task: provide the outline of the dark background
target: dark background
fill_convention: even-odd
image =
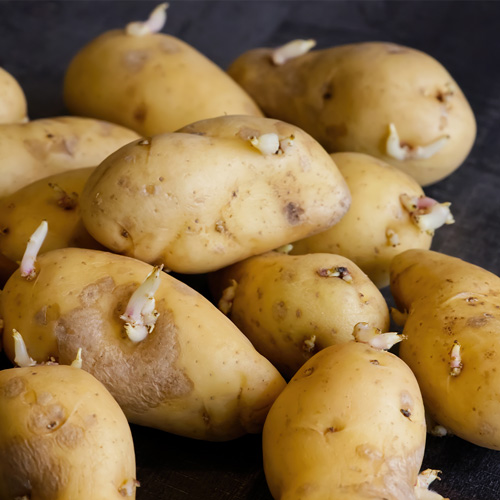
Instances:
[[[500,2],[487,1],[237,1],[184,1],[170,1],[167,24],[163,31],[182,38],[224,68],[243,51],[260,46],[275,46],[297,38],[315,38],[318,48],[361,41],[391,41],[423,50],[438,59],[450,72],[467,96],[476,115],[479,128],[476,143],[465,164],[450,177],[425,189],[428,195],[441,201],[451,201],[456,224],[437,231],[432,248],[469,261],[500,275],[500,139]],[[133,20],[144,20],[158,2],[138,1],[0,1],[0,64],[17,78],[27,95],[30,119],[66,114],[62,100],[62,77],[71,58],[81,46],[105,30],[121,27]],[[249,436],[227,443],[204,443],[134,426],[133,431],[136,446],[138,477],[141,483],[137,499],[271,500],[262,469],[260,436]],[[423,466],[442,470],[442,481],[432,487],[453,500],[500,500],[500,456],[498,452],[479,448],[455,437],[429,438]]]

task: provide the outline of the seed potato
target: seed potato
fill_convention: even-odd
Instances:
[[[137,485],[134,446],[129,425],[121,409],[105,387],[88,373],[75,367],[56,365],[45,365],[20,368],[5,369],[0,371],[0,493],[1,499],[78,500],[122,500],[126,498],[134,499]]]
[[[215,282],[216,296],[220,309],[228,311],[228,316],[250,340],[257,350],[273,363],[288,379],[315,353],[328,346],[353,340],[353,329],[356,324],[362,322],[386,332],[389,327],[389,311],[384,298],[380,292],[355,263],[341,256],[330,254],[315,254],[292,256],[277,252],[270,252],[235,264],[212,275],[211,279]]]
[[[273,366],[254,349],[246,337],[219,311],[206,299],[189,287],[158,269],[152,274],[152,267],[138,260],[90,249],[65,248],[51,251],[38,256],[33,276],[23,277],[20,269],[11,276],[3,290],[0,315],[4,321],[4,332],[18,331],[23,335],[30,356],[39,363],[52,357],[62,364],[72,363],[81,347],[82,366],[104,384],[121,406],[129,421],[192,438],[220,441],[234,438],[249,432],[260,432],[269,407],[284,386],[284,380]],[[134,293],[149,274],[155,278],[156,293],[142,289],[139,303]],[[4,350],[11,361],[15,355],[12,336],[4,334]],[[146,335],[142,338],[136,338],[143,330]]]
[[[110,156],[98,166],[87,182],[81,197],[82,219],[89,233],[108,249],[154,264],[163,263],[168,269],[182,273],[202,273],[216,270],[253,255],[268,251],[290,242],[326,229],[340,220],[349,207],[350,194],[345,181],[331,158],[316,141],[296,127],[277,120],[246,116],[224,116],[194,123],[174,133],[160,135],[131,143]]]
[[[424,452],[426,429],[423,404],[417,381],[408,366],[393,354],[356,342],[326,347],[308,360],[296,374],[274,403],[266,420],[263,433],[263,454],[265,475],[274,500],[360,500],[364,499],[415,500],[415,487]]]
[[[408,314],[402,332],[409,338],[401,343],[399,353],[401,357],[413,370],[421,388],[426,408],[433,420],[454,434],[477,445],[496,450],[500,450],[500,402],[498,396],[500,389],[500,374],[498,368],[498,360],[500,353],[500,278],[480,267],[447,255],[427,250],[408,250],[394,258],[391,268],[391,290],[399,310]]]
[[[476,134],[476,121],[469,104],[457,83],[443,66],[431,56],[417,50],[391,43],[377,42],[359,43],[306,52],[313,44],[297,41],[277,49],[253,49],[239,56],[228,69],[229,74],[253,97],[266,115],[295,124],[313,136],[330,152],[358,152],[377,157],[399,168],[414,178],[423,186],[439,181],[449,175],[462,164],[472,147]]]

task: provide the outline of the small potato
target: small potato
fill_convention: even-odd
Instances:
[[[258,117],[242,116],[225,116],[194,123],[176,132],[134,142],[122,148],[102,162],[89,179],[82,194],[81,205],[83,223],[91,235],[110,250],[156,264],[163,263],[168,269],[182,273],[201,273],[216,270],[253,255],[262,253],[328,228],[340,220],[349,207],[350,195],[345,181],[331,158],[317,142],[298,128],[280,121]]]
[[[14,77],[4,69],[0,67],[0,124],[21,123],[28,121],[27,112],[27,102],[22,88]]]
[[[15,272],[5,285],[0,304],[0,315],[4,321],[4,350],[11,361],[15,355],[12,336],[5,333],[16,329],[23,335],[30,356],[40,363],[52,357],[61,364],[71,364],[81,347],[82,366],[104,384],[118,402],[130,421],[192,438],[219,441],[232,439],[250,432],[260,432],[269,408],[286,383],[277,370],[255,350],[246,337],[219,311],[206,299],[192,289],[163,272],[135,259],[89,249],[66,248],[44,253],[36,260],[34,276],[22,277],[21,270]]]
[[[220,68],[193,47],[173,36],[155,32],[163,28],[161,5],[153,15],[161,19],[153,31],[145,22],[138,31],[137,23],[132,23],[136,27],[106,32],[93,40],[76,54],[68,67],[64,83],[64,96],[67,107],[74,114],[108,120],[128,127],[146,136],[174,131],[192,122],[223,115],[240,114],[262,116],[261,112],[250,96]]]
[[[328,346],[353,340],[353,329],[356,324],[362,322],[386,332],[389,327],[389,312],[384,297],[356,264],[341,256],[329,254],[316,254],[293,256],[275,252],[253,257],[224,269],[211,276],[217,288],[226,290],[215,294],[221,310],[228,311],[228,316],[250,340],[257,350],[273,363],[285,376],[290,377],[315,353]]]
[[[10,195],[0,199],[0,252],[9,259],[15,262],[21,261],[26,249],[26,245],[30,237],[42,220],[46,220],[50,229],[41,248],[41,253],[58,248],[75,247],[105,249],[89,235],[81,221],[79,203],[79,197],[86,181],[95,167],[86,168],[71,170],[41,179],[24,187]]]
[[[368,155],[357,153],[337,153],[331,155],[347,183],[352,197],[350,209],[340,222],[326,231],[293,243],[292,254],[302,254],[316,252],[326,252],[343,255],[358,265],[379,288],[389,285],[389,269],[392,257],[410,248],[430,249],[434,230],[443,225],[454,222],[447,203],[440,204],[426,197],[422,189],[414,179],[395,167]]]
[[[427,250],[408,250],[394,258],[391,268],[391,290],[399,310],[407,313],[403,333],[409,338],[400,344],[399,355],[413,370],[421,388],[426,408],[434,421],[461,438],[483,447],[500,450],[500,371],[498,365],[500,354],[500,278],[486,270],[456,258]]]
[[[76,500],[122,500],[126,498],[134,499],[136,495],[136,476],[134,447],[129,425],[122,411],[105,387],[87,372],[74,367],[57,365],[46,365],[1,370],[0,376],[0,499]]]
[[[0,125],[0,169],[2,173],[0,180],[0,198],[9,195],[24,186],[44,177],[67,170],[98,165],[103,159],[120,147],[138,138],[137,134],[123,127],[94,119],[75,117],[59,117],[36,120],[22,124],[8,124]]]
[[[377,157],[399,168],[414,178],[423,186],[436,182],[450,174],[463,163],[472,147],[476,134],[476,121],[470,106],[460,88],[445,68],[431,56],[417,50],[390,43],[376,42],[350,44],[304,53],[313,43],[296,41],[276,49],[257,49],[246,52],[231,65],[228,72],[256,101],[266,115],[295,124],[313,136],[330,152],[358,152]]]
[[[273,498],[277,500],[371,500],[375,499],[398,500],[416,500],[415,487],[424,452],[426,430],[423,403],[417,382],[409,367],[394,355],[354,341],[345,344],[328,347],[317,353],[300,369],[274,403],[267,417],[263,432],[263,455],[265,475]]]

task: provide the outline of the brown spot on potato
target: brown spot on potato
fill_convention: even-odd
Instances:
[[[133,113],[133,117],[136,122],[140,123],[144,123],[145,120],[147,115],[148,110],[146,104],[143,102],[137,106]]]
[[[322,88],[322,99],[325,100],[329,100],[333,98],[334,96],[335,89],[334,85],[332,81],[329,81],[324,84]]]
[[[401,414],[405,417],[409,419],[411,416],[411,412],[407,409],[401,408],[403,409],[400,409]]]
[[[302,219],[304,213],[304,209],[297,204],[293,202],[289,202],[284,208],[285,215],[289,224],[292,225],[296,225],[300,223]]]
[[[74,309],[60,318],[56,326],[56,332],[61,363],[71,363],[80,346],[84,354],[83,367],[104,384],[126,412],[140,413],[157,406],[167,399],[183,396],[192,390],[193,383],[176,364],[179,354],[178,334],[173,312],[167,306],[165,299],[158,299],[156,305],[159,316],[153,332],[138,344],[134,344],[125,336],[122,322],[119,318],[136,284],[116,287],[112,292],[115,307],[106,306],[106,310],[101,312],[97,298],[107,282],[101,280],[101,287],[96,283],[96,293],[91,294],[86,306]],[[110,309],[114,311],[112,319],[106,311]]]
[[[466,322],[466,325],[473,328],[478,328],[482,327],[487,324],[491,316],[487,315],[483,315],[481,316],[476,316],[468,318]]]
[[[273,318],[278,321],[282,320],[286,317],[288,310],[286,304],[282,301],[278,301],[273,304],[272,309]]]
[[[298,308],[297,310],[296,308],[296,317],[298,318],[302,317],[302,310]]]
[[[21,377],[14,377],[8,381],[2,389],[3,396],[7,398],[14,398],[18,396],[26,391],[26,384],[25,380]]]

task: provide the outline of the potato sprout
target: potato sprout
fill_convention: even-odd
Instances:
[[[14,340],[14,345],[15,353],[14,362],[17,366],[22,367],[27,367],[34,366],[38,363],[29,356],[23,337],[17,330],[13,329],[12,333]]]
[[[48,233],[48,226],[47,221],[44,220],[31,236],[29,240],[23,257],[20,266],[21,276],[29,280],[34,279],[36,275],[35,263],[39,251]]]
[[[81,369],[82,367],[82,359],[81,355],[82,351],[82,348],[79,348],[77,352],[77,354],[74,360],[72,361],[71,366],[76,368]]]
[[[223,290],[221,298],[218,303],[218,308],[227,316],[231,311],[233,302],[238,284],[235,279],[231,279],[230,285]]]
[[[401,335],[396,332],[381,333],[380,329],[371,326],[365,322],[360,322],[355,325],[353,331],[353,335],[356,342],[365,343],[376,349],[383,350],[389,349],[406,338],[404,335]]]
[[[450,360],[449,364],[450,370],[450,375],[454,377],[458,376],[461,373],[463,366],[461,355],[461,346],[459,342],[455,340],[452,348],[450,352]]]
[[[312,39],[304,40],[298,39],[289,42],[277,48],[272,52],[271,57],[273,63],[278,66],[283,64],[290,60],[300,56],[308,52],[316,45],[316,41]]]
[[[147,21],[141,22],[133,22],[128,24],[125,29],[127,35],[136,36],[142,36],[160,32],[164,26],[167,18],[166,11],[169,5],[168,3],[162,3],[155,8],[151,13]]]
[[[400,199],[401,203],[405,209],[409,212],[411,220],[423,231],[427,232],[428,234],[433,235],[435,230],[444,225],[452,224],[455,222],[449,207],[452,204],[448,202],[440,203],[433,199],[425,196],[410,196],[406,194],[401,194]]]

